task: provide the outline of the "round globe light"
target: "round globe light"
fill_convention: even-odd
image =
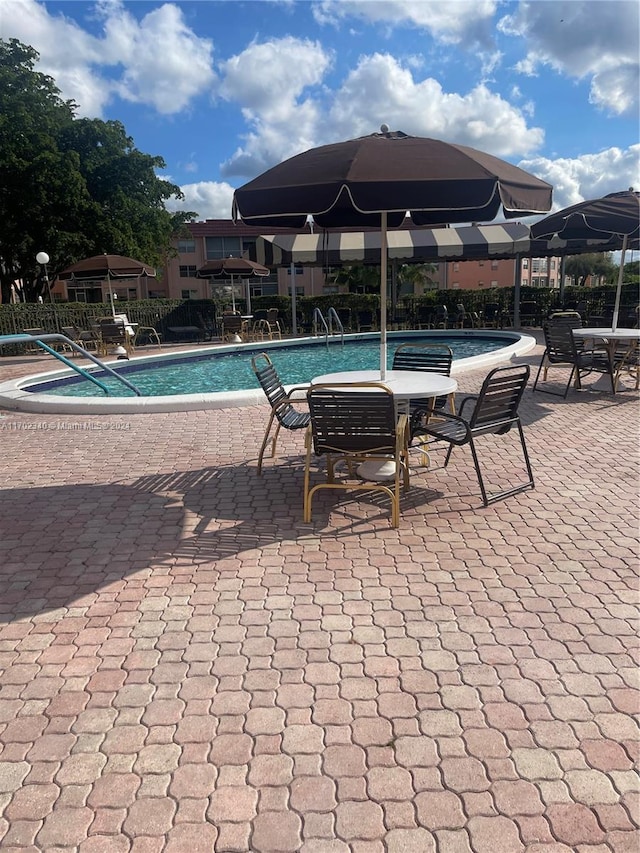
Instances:
[[[41,251],[37,253],[36,258],[36,262],[43,265],[49,263],[50,257],[46,252]]]

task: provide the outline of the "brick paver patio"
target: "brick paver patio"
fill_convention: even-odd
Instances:
[[[455,452],[448,470],[414,467],[398,530],[390,528],[388,502],[363,494],[319,493],[311,525],[302,523],[302,435],[285,433],[278,458],[257,479],[255,461],[267,415],[267,407],[175,414],[89,417],[0,413],[0,849],[5,853],[76,851],[83,853],[191,853],[226,851],[329,853],[638,853],[638,788],[638,393],[629,389],[613,398],[603,378],[565,400],[527,391],[522,409],[537,488],[484,509],[467,449]],[[515,458],[509,438],[484,441],[484,458],[504,477]],[[43,367],[40,358],[0,359],[2,377]],[[462,390],[477,390],[483,373],[461,377]]]

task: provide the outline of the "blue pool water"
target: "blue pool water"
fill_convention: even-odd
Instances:
[[[227,352],[208,351],[196,356],[181,356],[161,357],[138,364],[134,362],[125,364],[118,363],[117,367],[141,392],[143,396],[159,396],[225,392],[257,387],[257,381],[251,367],[251,359],[262,347]],[[327,347],[324,341],[292,346],[265,347],[284,384],[289,385],[307,383],[315,376],[330,372],[378,368],[380,361],[379,336],[368,339],[340,342],[333,342]],[[426,334],[418,336],[388,336],[388,367],[391,368],[394,350],[402,343],[443,342],[452,348],[455,360],[475,356],[502,348],[513,342],[503,337],[475,333],[471,335],[431,336]],[[22,387],[27,391],[61,396],[84,397],[105,397],[104,393],[94,384],[78,376],[43,382]],[[91,372],[108,386],[112,395],[134,397],[133,393],[97,368]]]

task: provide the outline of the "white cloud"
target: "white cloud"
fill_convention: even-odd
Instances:
[[[210,88],[215,79],[212,69],[212,43],[207,39],[199,38],[186,26],[182,12],[178,6],[167,3],[152,10],[138,21],[119,3],[109,4],[105,19],[105,38],[102,43],[105,63],[110,59],[122,65],[124,69],[117,87],[118,94],[126,100],[152,105],[161,114],[173,114],[182,111],[194,97]]]
[[[315,42],[288,37],[261,43],[253,43],[244,51],[221,64],[221,70],[225,75],[219,91],[222,97],[240,104],[244,116],[251,130],[243,137],[244,143],[222,167],[222,174],[252,176],[279,161],[317,144],[316,130],[320,122],[320,105],[304,95],[320,85],[332,61],[332,55]]]
[[[92,117],[101,115],[112,94],[111,84],[95,70],[94,63],[100,62],[101,48],[99,40],[82,30],[76,23],[62,15],[52,16],[48,14],[45,7],[34,0],[2,0],[2,13],[0,17],[0,36],[4,39],[14,38],[35,48],[40,54],[39,70],[53,77],[64,98],[76,101],[79,115]]]
[[[534,150],[542,144],[544,136],[541,128],[529,127],[522,112],[484,85],[478,85],[464,94],[444,92],[438,81],[432,78],[416,79],[410,70],[402,67],[395,58],[387,54],[375,54],[361,59],[357,67],[351,71],[336,94],[328,123],[336,130],[335,139],[373,132],[383,122],[392,128],[416,135],[431,136],[481,149],[502,157],[520,156]]]
[[[638,106],[639,84],[639,63],[640,5],[634,0],[588,0],[582,3],[575,0],[555,0],[555,2],[521,2],[513,15],[506,16],[499,22],[499,29],[506,34],[526,39],[528,49],[526,57],[515,66],[522,74],[535,75],[541,66],[549,66],[559,73],[581,80],[586,78],[591,80],[590,101],[603,110],[617,115],[629,112]]]
[[[243,110],[253,129],[244,137],[244,143],[222,167],[222,175],[251,177],[291,156],[318,145],[375,132],[382,123],[411,134],[436,137],[476,147],[502,157],[521,156],[537,149],[543,142],[544,134],[541,128],[528,126],[524,111],[512,105],[483,85],[478,85],[465,94],[444,92],[439,82],[432,78],[416,79],[412,69],[404,67],[389,54],[376,54],[362,58],[335,92],[324,91],[323,99],[327,104],[326,114],[311,100],[298,100],[305,86],[321,83],[321,75],[313,62],[297,62],[297,83],[272,111],[270,102],[281,89],[274,86],[271,75],[277,76],[279,68],[273,68],[270,74],[262,75],[255,59],[259,47],[255,45],[248,49],[248,57],[235,58],[229,65],[235,73],[232,80],[224,79],[221,90],[228,98],[232,93],[243,103],[251,103]],[[290,40],[279,52],[280,62],[289,68],[292,56],[305,56],[307,46]],[[314,59],[316,46],[308,46]],[[313,74],[305,73],[305,68],[314,68]]]
[[[630,146],[625,150],[615,147],[610,148],[595,154],[585,154],[573,159],[536,157],[522,161],[518,165],[553,185],[553,197],[554,209],[563,208],[586,199],[597,198],[609,193],[625,190],[631,187],[640,188],[640,144]]]
[[[498,4],[493,0],[455,0],[447,3],[440,0],[348,0],[321,0],[313,5],[313,14],[318,23],[338,25],[342,21],[353,18],[369,23],[384,25],[388,28],[415,27],[427,31],[436,39],[444,43],[465,43],[469,46],[479,44],[490,46],[492,42],[491,29],[493,16]]]
[[[224,182],[219,183],[213,182],[199,182],[180,186],[185,198],[180,200],[173,198],[167,200],[166,207],[172,212],[180,210],[192,210],[196,212],[198,220],[211,219],[231,219],[232,201],[234,190],[230,185]]]
[[[137,21],[118,0],[100,3],[97,8],[104,27],[104,37],[97,38],[84,31],[73,21],[61,14],[50,15],[45,6],[32,0],[2,0],[2,14],[0,18],[0,38],[15,38],[34,47],[40,54],[39,70],[52,76],[65,99],[74,99],[79,106],[78,116],[100,117],[108,103],[117,95],[128,100],[151,105],[160,113],[171,114],[183,110],[194,97],[212,86],[214,77],[211,67],[211,41],[197,37],[185,24],[182,12],[177,5],[166,4],[153,10]],[[109,80],[98,71],[100,67],[122,67],[121,76]]]

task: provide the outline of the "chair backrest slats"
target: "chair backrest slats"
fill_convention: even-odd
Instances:
[[[571,330],[582,328],[582,322],[580,316],[577,312],[565,312],[552,315],[543,326],[543,330],[545,341],[546,355],[550,363],[570,362],[574,360],[577,352],[584,347],[584,342],[575,340]]]
[[[394,453],[396,442],[396,420],[393,396],[390,390],[380,385],[361,390],[346,387],[318,385],[310,388],[307,395],[310,412],[314,450],[316,454],[329,453],[371,452]]]
[[[516,417],[519,405],[529,377],[530,369],[528,365],[516,367],[497,368],[490,372],[485,379],[469,422],[472,431],[490,430],[492,426],[505,422],[507,430]]]
[[[443,344],[430,344],[426,345],[406,344],[399,347],[394,354],[392,370],[423,371],[450,376],[453,357],[451,348]]]

